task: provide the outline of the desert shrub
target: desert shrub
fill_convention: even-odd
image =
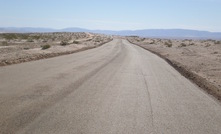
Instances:
[[[188,46],[184,43],[181,43],[180,46],[181,47],[185,47]]]
[[[143,42],[145,39],[146,38],[143,38],[139,39]]]
[[[74,44],[79,44],[81,42],[77,41],[73,41]]]
[[[17,39],[17,35],[15,34],[9,33],[7,34],[3,34],[3,38],[7,39],[5,40],[10,40]]]
[[[172,43],[172,41],[170,40],[167,41],[170,43]]]
[[[4,41],[0,43],[2,44],[0,45],[4,46],[8,46],[8,42],[6,41]]]
[[[18,38],[23,39],[28,39],[29,37],[29,35],[27,34],[18,34],[18,36],[17,34]]]
[[[212,45],[210,43],[206,43],[205,47],[210,47]]]
[[[42,41],[43,43],[48,42],[47,40],[44,40]]]
[[[32,37],[32,39],[38,40],[42,37],[38,35],[34,35],[30,37]]]
[[[100,42],[100,39],[96,39],[95,42]]]
[[[85,40],[87,41],[91,41],[93,39],[87,39],[89,40]]]
[[[208,42],[212,41],[210,42],[214,42],[214,40],[210,39],[205,40]]]
[[[221,44],[221,41],[215,41],[215,44]]]
[[[166,42],[163,44],[168,47],[172,47],[172,43]]]
[[[54,41],[58,38],[55,37],[52,37],[51,40]]]
[[[218,52],[214,52],[211,54],[218,54]]]
[[[140,39],[136,39],[136,42],[140,42]]]
[[[35,41],[31,38],[27,39],[27,42],[33,42]]]
[[[47,49],[51,47],[51,46],[47,44],[42,46],[42,50],[43,50]]]
[[[148,44],[155,44],[155,40],[153,40]]]
[[[29,50],[31,48],[25,47],[24,46],[24,50]]]
[[[61,41],[60,44],[61,46],[65,46],[70,44],[66,41]]]

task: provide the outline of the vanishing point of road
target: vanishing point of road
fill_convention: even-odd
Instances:
[[[122,39],[114,39],[113,41],[97,48],[77,53],[53,58],[13,65],[0,67],[0,134],[11,134],[15,133],[22,134],[118,134],[221,134],[221,104],[207,94],[194,84],[182,76],[173,68],[163,60],[157,56],[145,50]]]

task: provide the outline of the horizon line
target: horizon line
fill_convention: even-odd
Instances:
[[[188,29],[182,28],[149,28],[139,29],[129,30],[131,29],[123,30],[118,30],[102,29],[92,29],[88,28],[76,27],[71,27],[59,28],[43,27],[28,27],[30,26],[24,27],[19,27],[10,26],[6,27],[0,27],[1,28],[27,28],[42,29],[46,29],[57,30],[61,30],[73,28],[85,30],[98,31],[113,31],[117,32],[122,31],[134,31],[149,30],[188,30],[195,31],[204,32],[217,33],[221,33],[221,31],[217,32],[212,31],[208,30],[201,30],[186,28]]]

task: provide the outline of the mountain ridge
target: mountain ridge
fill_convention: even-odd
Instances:
[[[105,34],[111,35],[130,36],[138,36],[145,37],[164,38],[185,38],[204,39],[221,39],[221,32],[215,32],[203,31],[187,29],[153,29],[133,30],[123,30],[119,31],[109,30],[92,30],[81,28],[75,27],[71,27],[62,29],[44,28],[24,27],[19,27],[21,28],[15,27],[0,27],[0,33],[38,33],[57,32],[87,32]]]

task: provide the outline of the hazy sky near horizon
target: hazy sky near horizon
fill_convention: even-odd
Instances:
[[[57,29],[69,27],[78,27],[90,29],[113,30],[120,30],[151,29],[171,29],[175,28],[188,29],[203,30],[217,32],[221,32],[221,0],[0,0],[0,27],[38,27],[57,28]]]

